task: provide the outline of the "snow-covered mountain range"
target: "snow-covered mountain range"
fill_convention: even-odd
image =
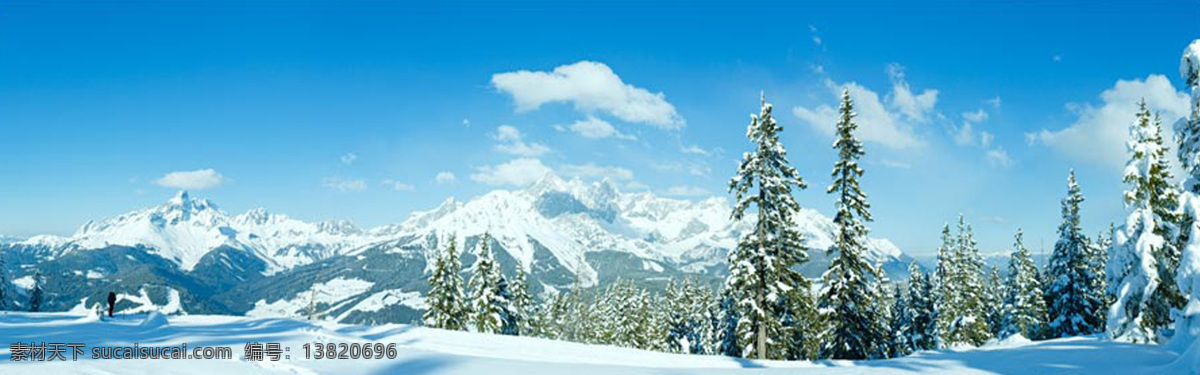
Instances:
[[[31,238],[18,244],[49,247],[57,253],[107,248],[111,246],[144,247],[150,252],[176,264],[184,271],[192,271],[203,256],[220,247],[230,247],[250,254],[266,262],[268,267],[266,273],[271,274],[335,255],[379,240],[393,234],[384,226],[372,231],[363,231],[347,221],[304,222],[281,214],[271,214],[260,208],[234,216],[228,215],[209,200],[194,198],[182,191],[161,205],[87,223],[82,226],[71,237],[39,236]]]
[[[131,295],[145,292],[142,284],[158,285],[162,296],[181,293],[184,312],[250,313],[258,306],[283,306],[298,315],[296,299],[314,293],[335,294],[319,298],[327,316],[360,321],[377,321],[381,316],[354,315],[356,306],[368,304],[380,312],[379,300],[403,301],[407,307],[391,316],[411,316],[424,305],[413,293],[423,291],[427,260],[453,235],[458,238],[466,266],[474,259],[470,252],[485,232],[490,234],[503,270],[513,272],[518,265],[530,273],[535,291],[577,284],[589,287],[621,278],[650,283],[687,276],[715,281],[723,275],[725,255],[751,223],[730,221],[728,200],[719,197],[695,201],[664,198],[647,192],[623,193],[610,181],[587,183],[550,174],[523,190],[496,190],[465,202],[448,199],[432,210],[413,213],[400,224],[363,229],[345,221],[306,222],[257,208],[238,215],[227,214],[211,202],[182,192],[158,206],[86,223],[72,237],[40,236],[2,244],[16,277],[28,276],[36,267],[54,281],[84,283],[57,300],[60,309],[69,309],[86,297],[105,292],[96,288],[115,288]],[[808,277],[818,277],[828,264],[824,251],[831,243],[832,221],[814,210],[804,208],[794,222],[806,236],[812,260],[800,269]],[[871,239],[868,257],[894,278],[903,278],[910,259],[886,239]],[[334,283],[356,288],[316,290]]]

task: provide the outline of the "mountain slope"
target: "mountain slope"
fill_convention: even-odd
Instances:
[[[235,216],[229,216],[207,199],[194,199],[186,192],[179,192],[176,196],[158,206],[86,223],[74,235],[67,237],[40,236],[13,244],[40,247],[57,254],[106,248],[112,246],[141,247],[175,264],[184,271],[192,271],[209,252],[222,248],[238,250],[265,263],[263,273],[270,274],[336,255],[348,249],[379,241],[391,234],[383,230],[366,232],[345,221],[330,221],[318,223],[308,223],[277,214],[271,214],[260,208]]]
[[[132,310],[169,305],[175,295],[182,312],[199,313],[306,316],[310,314],[347,322],[411,322],[420,314],[428,262],[453,234],[458,239],[463,263],[468,268],[474,260],[473,252],[485,233],[489,233],[502,271],[511,277],[519,266],[527,270],[533,293],[579,285],[587,288],[626,278],[647,286],[659,286],[669,278],[689,277],[717,285],[725,274],[725,256],[752,223],[729,221],[729,203],[720,197],[694,201],[663,198],[650,193],[622,193],[609,181],[587,183],[577,180],[565,181],[550,173],[526,189],[493,191],[465,202],[449,199],[432,210],[414,213],[401,223],[363,230],[346,221],[311,223],[257,209],[238,215],[228,215],[211,202],[181,192],[161,205],[85,224],[71,237],[42,236],[0,245],[9,260],[14,278],[27,277],[38,267],[47,278],[47,284],[63,286],[45,306],[52,310],[87,309],[111,290],[131,296],[124,308]],[[799,268],[805,276],[817,278],[829,264],[824,250],[831,244],[833,221],[814,210],[802,209],[794,223],[805,234],[811,260]],[[870,239],[868,257],[895,279],[904,279],[910,259],[886,239]],[[138,297],[143,288],[149,290],[147,298]]]

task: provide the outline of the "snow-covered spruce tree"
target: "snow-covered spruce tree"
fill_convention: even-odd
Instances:
[[[968,313],[958,324],[959,332],[967,342],[977,346],[982,344],[992,337],[987,319],[988,313],[988,306],[987,293],[984,283],[984,263],[973,235],[973,231],[970,225],[966,223],[964,217],[960,214],[958,227],[959,235],[959,246],[958,251],[960,259],[961,280],[964,284],[963,293],[964,311]]]
[[[1175,329],[1169,346],[1181,355],[1180,364],[1182,368],[1200,368],[1200,236],[1195,218],[1200,217],[1200,152],[1200,40],[1194,40],[1185,50],[1181,60],[1180,73],[1191,89],[1191,111],[1189,116],[1175,125],[1180,146],[1178,153],[1186,178],[1183,192],[1180,197],[1181,214],[1183,224],[1180,233],[1181,253],[1179,266],[1174,280],[1185,300],[1184,306],[1175,317]]]
[[[1015,236],[1014,251],[1010,258],[1007,282],[1008,286],[1004,300],[1004,311],[999,338],[1008,337],[1016,333],[1030,339],[1041,339],[1045,328],[1046,310],[1045,302],[1038,271],[1030,253],[1023,243],[1023,234],[1019,229]]]
[[[738,324],[740,317],[735,298],[726,291],[723,291],[720,302],[721,319],[720,317],[719,337],[720,341],[716,352],[721,355],[733,357],[741,356],[743,351],[739,343],[738,330]]]
[[[720,312],[714,289],[706,283],[692,282],[693,304],[693,314],[697,324],[697,337],[699,341],[695,346],[693,354],[714,354],[719,343],[718,334],[720,318]]]
[[[1171,185],[1172,176],[1167,165],[1161,131],[1161,125],[1157,118],[1152,123],[1150,111],[1142,99],[1135,122],[1130,126],[1130,138],[1127,143],[1130,159],[1125,168],[1124,182],[1129,186],[1123,197],[1127,207],[1133,209],[1118,233],[1110,250],[1107,271],[1109,292],[1116,300],[1108,310],[1107,331],[1112,339],[1136,342],[1161,342],[1165,338],[1159,334],[1161,330],[1170,326],[1170,309],[1182,307],[1182,297],[1173,281],[1174,269],[1178,264],[1178,253],[1175,241],[1171,238],[1176,230],[1177,193]]]
[[[1110,222],[1108,229],[1099,233],[1096,238],[1094,247],[1099,252],[1102,262],[1102,267],[1098,267],[1098,271],[1106,276],[1100,279],[1104,281],[1103,290],[1105,290],[1104,297],[1102,305],[1104,309],[1103,314],[1107,317],[1109,309],[1117,300],[1114,289],[1109,287],[1109,279],[1107,271],[1110,255],[1116,236],[1116,230],[1115,223]],[[1176,230],[1176,235],[1180,232]]]
[[[783,352],[778,356],[787,360],[809,360],[816,359],[819,354],[820,344],[821,323],[811,295],[811,290],[807,288],[794,288],[786,292],[779,302],[778,310],[781,314],[780,319],[784,328],[783,344],[778,348]]]
[[[469,283],[470,289],[471,323],[476,332],[487,333],[499,333],[504,321],[504,308],[508,303],[501,294],[500,285],[501,276],[498,265],[495,261],[490,246],[491,239],[489,234],[485,233],[480,240],[477,250],[475,262],[471,269],[472,273]]]
[[[658,313],[663,316],[659,319],[667,326],[667,334],[664,338],[666,351],[674,353],[684,353],[688,346],[692,328],[685,323],[685,299],[683,287],[677,283],[676,279],[672,276],[664,289],[663,302]]]
[[[992,337],[987,319],[986,293],[983,283],[983,264],[970,227],[960,214],[956,237],[951,236],[948,225],[943,228],[943,243],[939,250],[937,282],[939,286],[939,316],[938,323],[942,336],[942,342],[948,345],[965,344],[979,346]]]
[[[706,354],[711,346],[711,317],[709,316],[713,302],[711,291],[706,287],[689,279],[685,279],[678,284],[673,277],[668,283],[665,293],[662,297],[663,303],[656,304],[659,308],[659,321],[664,324],[666,333],[664,342],[661,346],[668,352],[693,354]]]
[[[992,337],[998,337],[1001,331],[1004,311],[1003,303],[1007,288],[997,268],[988,266],[987,269],[989,270],[984,285],[984,306],[986,311],[987,321],[989,332]]]
[[[726,282],[726,290],[735,300],[739,318],[737,328],[743,356],[764,359],[779,351],[769,347],[782,344],[784,329],[777,310],[778,300],[793,288],[808,289],[808,281],[791,267],[808,260],[801,236],[790,220],[800,207],[792,195],[792,189],[802,189],[806,186],[794,168],[790,166],[786,151],[778,139],[783,127],[777,125],[772,115],[772,107],[764,98],[761,102],[761,113],[752,117],[745,136],[757,145],[754,150],[744,154],[737,173],[730,181],[729,189],[736,196],[731,218],[738,222],[749,215],[756,218],[753,228],[742,237],[736,247],[730,251],[728,261],[730,270]]]
[[[539,323],[535,327],[536,331],[535,336],[544,338],[569,341],[574,340],[568,336],[569,330],[570,319],[573,315],[575,297],[573,292],[569,291],[559,291],[551,294],[543,303],[539,310]]]
[[[892,294],[887,286],[888,285],[886,279],[875,283],[876,289],[875,294],[876,298],[873,302],[876,314],[874,315],[878,326],[882,328],[882,334],[873,352],[877,353],[877,358],[890,358],[894,349],[892,346],[896,338],[891,328],[894,315],[893,309],[895,302],[892,298]],[[882,270],[878,272],[882,275]]]
[[[725,312],[721,305],[722,301],[719,292],[711,286],[706,285],[705,288],[709,300],[706,310],[706,316],[708,320],[704,332],[704,350],[703,354],[716,355],[725,355],[721,352],[724,324]]]
[[[1068,179],[1068,196],[1062,200],[1062,211],[1063,221],[1059,228],[1059,238],[1056,243],[1047,268],[1048,281],[1046,292],[1048,319],[1047,332],[1050,338],[1083,335],[1100,332],[1105,327],[1101,308],[1104,292],[1096,288],[1102,275],[1097,273],[1094,264],[1098,262],[1095,258],[1098,252],[1093,251],[1089,238],[1083,234],[1080,223],[1079,206],[1084,200],[1072,169]]]
[[[636,311],[641,309],[640,301],[636,299],[635,292],[632,287],[624,280],[618,280],[608,287],[595,304],[598,314],[595,329],[591,330],[596,336],[597,343],[630,347],[633,340],[629,330]]]
[[[429,307],[423,315],[423,321],[427,326],[444,329],[455,330],[465,330],[468,317],[467,301],[462,288],[462,281],[459,271],[461,267],[458,254],[455,235],[448,237],[446,251],[439,251],[434,258],[434,266],[428,281],[430,285],[430,290],[428,294],[428,303]]]
[[[864,153],[861,142],[852,134],[858,126],[853,119],[855,115],[848,90],[843,90],[839,120],[836,126],[836,139],[833,146],[839,153],[832,173],[833,183],[826,191],[835,195],[837,212],[833,220],[835,226],[834,243],[829,249],[831,264],[822,277],[823,288],[819,296],[818,308],[826,325],[822,337],[821,355],[825,358],[844,359],[866,359],[883,357],[879,350],[883,345],[886,329],[877,317],[880,312],[876,303],[879,298],[875,284],[881,278],[878,272],[863,255],[866,251],[867,229],[863,222],[871,220],[866,196],[860,189],[858,180],[864,172],[856,162]]]
[[[594,330],[596,343],[650,350],[661,350],[665,348],[661,343],[662,331],[654,327],[658,324],[652,313],[652,299],[649,293],[637,287],[629,280],[619,280],[607,288],[596,303],[597,313],[597,325]]]
[[[938,338],[939,348],[941,344],[947,342],[947,332],[955,321],[964,314],[961,310],[963,305],[961,299],[962,293],[962,284],[958,281],[960,272],[958,248],[956,240],[952,235],[949,225],[944,224],[941,236],[942,242],[938,249],[936,272],[931,277],[931,283],[935,286],[932,298],[935,302],[939,313],[936,322],[939,334]]]
[[[688,324],[687,317],[687,304],[684,287],[676,282],[674,277],[669,279],[663,295],[664,304],[660,305],[661,320],[667,327],[667,333],[664,344],[666,351],[674,353],[686,353],[694,336],[694,327]]]
[[[940,347],[941,334],[938,328],[938,305],[936,301],[937,290],[934,286],[930,275],[923,273],[916,262],[912,262],[909,267],[910,277],[907,287],[908,303],[911,314],[911,343],[913,350],[932,350]]]
[[[523,266],[518,264],[516,268],[516,276],[513,282],[510,286],[510,292],[511,296],[510,301],[510,316],[514,321],[517,335],[527,336],[533,334],[536,314],[536,304],[529,293],[526,273]]]
[[[514,336],[519,335],[518,320],[518,316],[514,314],[511,301],[512,297],[510,284],[497,265],[497,271],[496,296],[498,296],[496,303],[500,313],[502,323],[499,330],[499,334]]]
[[[427,295],[427,301],[428,307],[422,317],[423,324],[428,327],[439,328],[445,329],[451,319],[450,314],[446,306],[448,304],[445,287],[446,261],[444,253],[439,248],[433,258],[433,265],[429,276],[427,279],[430,289]]]
[[[40,312],[43,301],[43,288],[42,290],[43,279],[40,270],[35,270],[33,277],[33,284],[31,288],[28,306],[29,312]]]
[[[1110,222],[1110,228],[1106,231],[1101,231],[1093,241],[1089,247],[1091,251],[1088,255],[1088,262],[1093,274],[1099,276],[1092,280],[1093,284],[1092,290],[1097,291],[1097,297],[1100,302],[1097,306],[1098,309],[1095,314],[1100,320],[1101,324],[1098,332],[1103,332],[1106,328],[1106,319],[1110,306],[1114,304],[1116,298],[1108,292],[1108,279],[1106,276],[1106,269],[1109,257],[1109,251],[1112,247],[1115,231],[1113,228],[1114,224]]]
[[[893,290],[890,327],[891,333],[891,341],[889,345],[891,350],[889,357],[899,357],[907,355],[914,351],[913,312],[911,300],[908,293],[908,288],[904,285],[898,284]]]

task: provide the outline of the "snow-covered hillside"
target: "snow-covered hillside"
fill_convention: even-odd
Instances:
[[[362,326],[280,319],[215,316],[192,316],[130,315],[103,322],[88,315],[11,313],[0,317],[0,373],[35,374],[212,374],[217,373],[262,374],[687,374],[773,373],[802,374],[1177,374],[1198,374],[1197,369],[1184,367],[1177,354],[1156,346],[1109,342],[1090,338],[1071,338],[1032,343],[1019,338],[979,348],[920,352],[908,357],[876,361],[762,361],[713,356],[683,355],[530,338],[448,331],[403,325]],[[39,362],[11,361],[11,344],[19,342],[84,343],[86,356],[91,354],[93,346],[172,346],[187,343],[191,349],[199,345],[230,347],[234,358],[173,360],[147,359],[94,360]],[[305,343],[396,343],[395,359],[305,359]],[[247,342],[281,343],[290,359],[271,361],[248,361],[242,358]]]

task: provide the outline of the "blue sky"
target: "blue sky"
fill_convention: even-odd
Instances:
[[[412,211],[432,208],[450,195],[463,200],[496,188],[513,188],[545,169],[586,179],[611,177],[627,190],[647,190],[688,199],[721,194],[742,152],[750,148],[743,132],[763,90],[785,130],[783,141],[810,188],[797,194],[802,205],[830,213],[833,201],[824,193],[833,159],[828,113],[842,87],[852,88],[867,149],[863,187],[873,203],[873,235],[890,238],[911,254],[933,253],[941,224],[964,212],[986,251],[1009,251],[1013,232],[1021,226],[1033,251],[1053,246],[1067,171],[1075,167],[1085,196],[1084,226],[1093,233],[1125,215],[1120,200],[1123,139],[1134,101],[1143,96],[1172,123],[1187,110],[1186,93],[1177,72],[1180,52],[1195,37],[1200,7],[1185,1],[1010,3],[951,1],[887,2],[608,2],[532,3],[466,2],[35,2],[15,1],[0,6],[0,234],[69,234],[86,221],[160,203],[182,185],[236,214],[258,206],[308,220],[344,218],[366,226],[400,222]]]

